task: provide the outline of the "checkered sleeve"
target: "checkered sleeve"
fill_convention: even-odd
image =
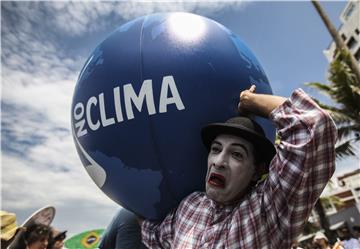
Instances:
[[[142,237],[142,242],[149,248],[155,248],[153,249],[162,248],[171,248],[174,233],[175,215],[175,210],[167,215],[162,222],[155,222],[147,220],[143,222],[141,227]]]
[[[302,90],[298,88],[289,99],[271,113],[270,117],[276,125],[280,143],[277,148],[277,153],[271,163],[270,167],[268,180],[264,186],[263,206],[268,226],[269,236],[274,244],[286,246],[290,244],[301,231],[315,203],[335,170],[335,154],[336,128],[333,121],[327,112],[323,110]]]
[[[182,200],[178,207],[168,214],[161,223],[153,222],[146,220],[142,223],[142,242],[149,248],[178,248],[180,242],[175,240],[179,239],[179,235],[182,236],[188,236],[184,234],[187,230],[187,226],[192,226],[195,224],[202,225],[204,224],[198,224],[199,220],[200,214],[196,213],[201,202],[203,198],[203,192],[193,192]],[[182,245],[181,248],[193,248],[197,241],[191,241],[192,236],[186,238],[186,246]],[[204,210],[206,214],[208,210]],[[199,210],[203,210],[202,208]]]

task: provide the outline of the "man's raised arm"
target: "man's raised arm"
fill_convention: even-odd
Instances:
[[[292,241],[301,231],[315,203],[335,170],[335,144],[337,131],[334,123],[329,114],[318,106],[302,89],[295,90],[289,99],[275,96],[258,94],[254,93],[254,88],[241,93],[239,111],[269,118],[276,126],[278,135],[281,143],[277,146],[277,152],[270,165],[268,178],[262,186],[262,212],[267,221],[267,226],[269,237],[273,238],[272,243],[279,244],[278,239]]]

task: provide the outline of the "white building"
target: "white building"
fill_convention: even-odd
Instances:
[[[360,63],[360,8],[360,0],[354,0],[348,2],[345,7],[340,16],[340,21],[341,19],[342,24],[338,30],[338,32],[342,38],[344,42],[354,56],[356,60]],[[336,46],[335,42],[331,42],[331,43],[327,50],[324,50],[324,53],[329,62],[331,62],[335,55]]]
[[[352,225],[360,225],[360,168],[351,172],[349,172],[341,176],[334,177],[331,182],[326,187],[321,196],[322,202],[328,221],[330,225],[330,229],[334,230],[342,226],[347,225],[351,229]],[[315,229],[322,231],[320,225],[319,217],[314,208],[308,220]],[[300,237],[300,241],[306,240],[316,235],[314,234],[307,234]]]
[[[360,204],[360,169],[356,170],[348,173],[337,177],[337,181],[332,183],[333,184],[328,184],[325,190],[322,195],[322,198],[327,199],[325,209],[327,215],[331,215],[336,213],[341,210]]]

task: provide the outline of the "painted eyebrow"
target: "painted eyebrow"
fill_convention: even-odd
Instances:
[[[211,145],[216,144],[221,146],[223,145],[219,142],[215,140],[211,143]]]
[[[243,148],[244,152],[245,150],[246,153],[248,157],[248,151],[246,147],[245,146],[245,145],[237,143],[230,144],[233,146],[237,146]]]
[[[247,156],[248,156],[249,153],[248,152],[247,147],[246,149],[245,145],[237,143],[232,143],[231,146],[235,146],[240,147],[245,151]],[[221,146],[223,145],[219,142],[215,140],[214,140],[211,145],[216,144]]]

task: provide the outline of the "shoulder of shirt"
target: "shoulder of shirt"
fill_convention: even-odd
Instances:
[[[187,203],[191,202],[192,203],[199,202],[205,198],[207,198],[205,193],[203,192],[198,191],[194,192],[190,194],[186,197],[183,199],[182,203]]]

